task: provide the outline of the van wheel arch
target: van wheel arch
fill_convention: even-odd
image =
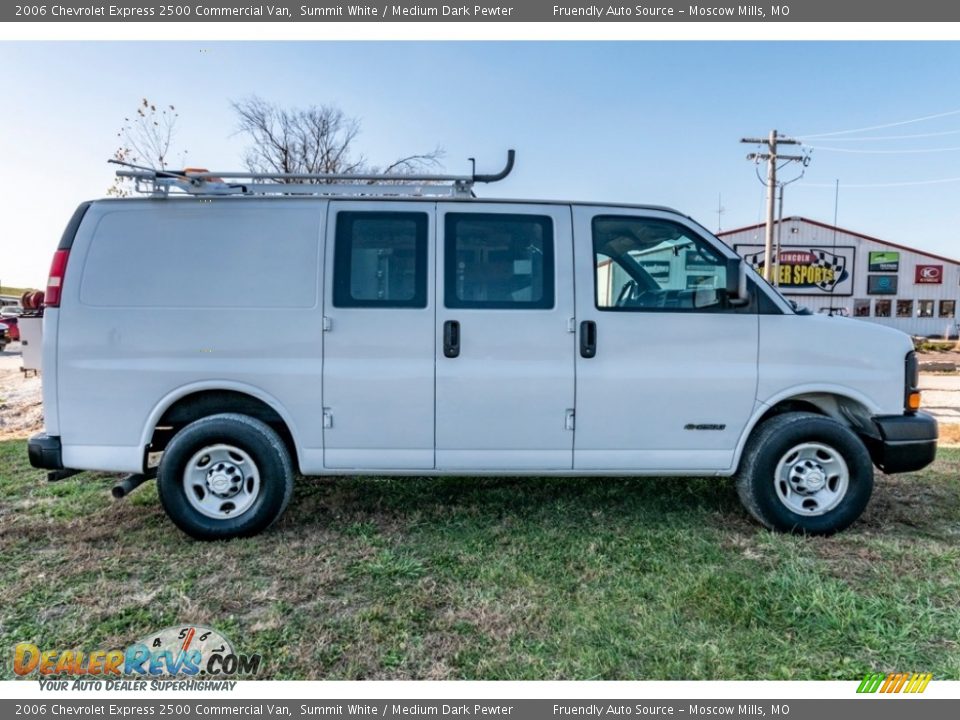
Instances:
[[[872,414],[868,408],[853,398],[839,394],[823,392],[795,396],[782,399],[770,407],[744,432],[732,474],[736,475],[743,467],[746,449],[754,438],[771,419],[790,413],[804,413],[822,416],[833,420],[846,427],[861,437],[873,435]]]
[[[777,403],[766,411],[759,419],[751,431],[751,435],[757,431],[760,426],[772,417],[790,412],[804,412],[825,415],[829,415],[821,407],[808,399],[796,398],[790,398]]]
[[[293,436],[285,420],[274,408],[261,399],[249,394],[233,390],[202,390],[187,395],[176,400],[163,413],[153,429],[151,438],[147,449],[147,453],[162,452],[176,433],[191,423],[206,417],[226,413],[244,415],[260,421],[269,426],[282,440],[290,457],[299,469],[299,456]]]

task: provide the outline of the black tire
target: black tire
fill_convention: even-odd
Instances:
[[[286,508],[292,494],[294,474],[289,454],[281,438],[265,423],[245,415],[224,413],[207,417],[187,425],[174,436],[164,451],[158,470],[157,480],[159,497],[168,516],[185,533],[199,540],[213,540],[252,536],[264,530],[277,520]],[[198,510],[195,502],[188,498],[185,480],[186,465],[202,450],[219,446],[233,447],[247,456],[245,466],[254,468],[258,477],[256,491],[248,494],[250,505],[237,515],[229,517],[211,517]]]
[[[847,427],[828,417],[806,412],[792,412],[772,417],[754,430],[745,447],[736,479],[737,492],[744,506],[755,519],[768,528],[779,531],[815,535],[829,535],[847,528],[860,517],[869,502],[873,487],[873,466],[868,451],[858,436]],[[785,475],[793,477],[788,459],[792,450],[809,443],[824,446],[841,457],[846,466],[848,479],[845,492],[836,492],[831,500],[835,505],[826,504],[817,509],[815,500],[809,512],[823,512],[815,515],[800,514],[791,509],[781,495],[790,495],[797,502],[805,497],[801,494],[791,494],[787,490],[792,487],[788,479],[776,477],[778,465],[784,460]]]

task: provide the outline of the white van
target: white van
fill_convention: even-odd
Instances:
[[[53,259],[43,334],[45,432],[29,440],[30,461],[58,479],[79,470],[131,472],[117,496],[156,473],[160,498],[173,523],[197,539],[225,538],[257,534],[277,519],[292,496],[294,475],[428,475],[735,476],[742,503],[759,522],[776,530],[824,534],[845,528],[858,518],[871,496],[874,464],[887,473],[918,470],[935,459],[937,423],[919,409],[917,366],[910,339],[899,331],[846,318],[813,315],[790,304],[702,225],[669,208],[622,204],[476,199],[471,186],[498,176],[405,178],[403,183],[330,185],[260,183],[319,178],[121,171],[152,190],[151,197],[85,202],[71,219]]]

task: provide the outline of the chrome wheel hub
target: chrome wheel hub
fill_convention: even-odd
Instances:
[[[215,519],[226,519],[236,517],[249,510],[259,495],[261,485],[259,471],[251,456],[241,448],[226,444],[219,444],[203,448],[194,454],[186,464],[183,476],[183,486],[188,501],[195,510],[208,517]]]
[[[844,498],[849,486],[849,470],[843,457],[836,449],[821,443],[809,442],[794,446],[782,456],[775,471],[775,486],[780,501],[791,511],[801,515],[812,516],[823,515],[836,507]]]
[[[243,478],[236,465],[229,463],[223,463],[221,462],[207,472],[206,483],[208,490],[217,496],[222,498],[226,498],[235,495],[240,491]]]

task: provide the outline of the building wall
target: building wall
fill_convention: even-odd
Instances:
[[[788,298],[817,312],[833,308],[842,308],[851,316],[893,327],[910,334],[927,336],[957,334],[960,307],[960,263],[866,238],[838,228],[824,227],[799,218],[786,218],[783,223],[781,238],[781,254],[788,259],[787,253],[804,253],[816,248],[852,259],[853,267],[851,273],[852,283],[839,283],[832,293],[815,287],[805,289],[801,292],[791,292],[785,284],[780,289]],[[764,243],[764,226],[720,233],[720,238],[743,255],[749,256]],[[871,272],[869,268],[869,252],[898,253],[898,270]],[[870,276],[896,276],[897,287],[894,294],[870,293],[868,286]],[[941,283],[916,283],[916,270],[918,266],[942,266]],[[877,302],[890,300],[890,317],[877,317]],[[933,317],[920,317],[921,301],[933,301]],[[898,316],[898,301],[913,301],[908,316]],[[842,286],[853,294],[837,294]],[[901,302],[900,312],[905,314],[907,307]],[[863,316],[864,304],[869,313]]]

